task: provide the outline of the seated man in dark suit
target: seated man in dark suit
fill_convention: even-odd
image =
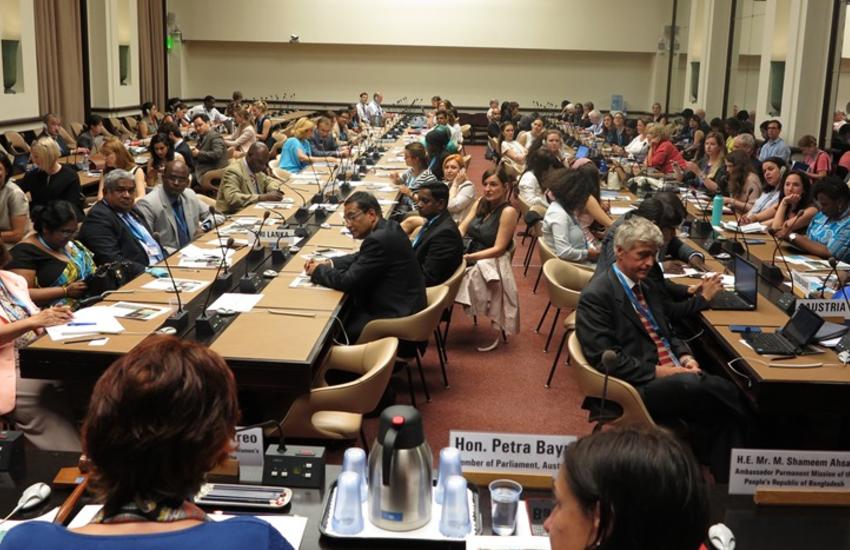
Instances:
[[[663,241],[661,231],[652,223],[642,217],[633,217],[620,225],[615,242],[616,262],[608,269],[594,277],[582,292],[577,309],[576,334],[589,364],[602,370],[600,363],[606,349],[616,352],[616,364],[610,367],[610,374],[635,386],[654,420],[659,423],[676,425],[684,421],[694,434],[695,450],[702,463],[710,465],[714,475],[724,479],[728,472],[729,454],[732,444],[740,443],[740,427],[747,422],[748,413],[735,385],[724,377],[707,374],[700,367],[687,344],[674,335],[668,322],[667,309],[657,284],[648,277]]]
[[[194,170],[194,158],[192,155],[191,150],[188,144],[184,139],[182,132],[177,123],[171,122],[165,122],[160,127],[159,132],[168,135],[174,148],[174,151],[180,153],[192,173]]]
[[[191,148],[191,154],[194,159],[195,172],[194,177],[196,185],[201,185],[201,192],[212,192],[218,191],[213,186],[205,189],[202,183],[202,176],[209,171],[223,168],[228,166],[227,147],[221,135],[211,128],[209,118],[204,114],[199,114],[194,116],[192,123],[199,137],[197,147]]]
[[[133,175],[123,169],[114,169],[105,176],[104,185],[104,198],[92,207],[82,224],[79,236],[80,240],[94,255],[95,264],[99,265],[119,261],[130,261],[130,276],[135,277],[144,271],[147,266],[155,264],[163,259],[163,251],[154,238],[150,228],[134,205],[135,187]]]
[[[407,236],[396,222],[384,219],[377,199],[370,193],[357,191],[351,194],[344,202],[344,221],[354,238],[363,240],[359,252],[325,261],[309,260],[304,268],[314,283],[349,293],[353,301],[353,307],[345,326],[350,342],[356,342],[364,326],[372,319],[405,317],[421,310],[427,305],[424,278]]]
[[[447,210],[449,195],[448,187],[442,182],[424,183],[417,191],[417,207],[420,215],[425,220],[413,242],[413,248],[424,275],[426,287],[436,286],[445,282],[457,269],[463,260],[463,241],[456,224]]]
[[[597,262],[596,276],[606,273],[616,260],[614,241],[620,226],[628,219],[637,215],[652,222],[661,230],[664,242],[659,255],[662,262],[668,257],[682,261],[695,268],[705,270],[704,255],[690,246],[676,236],[676,230],[683,220],[686,212],[678,196],[671,192],[658,192],[653,196],[644,200],[639,207],[616,221],[608,230],[601,243],[601,250]],[[708,302],[722,290],[721,278],[719,274],[709,278],[704,278],[698,285],[686,286],[665,278],[660,262],[655,262],[647,277],[656,283],[668,303],[668,318],[675,323],[709,308]]]

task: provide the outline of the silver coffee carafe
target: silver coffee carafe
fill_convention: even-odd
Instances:
[[[431,516],[432,494],[432,452],[424,437],[421,414],[413,407],[401,405],[387,408],[381,413],[379,433],[369,455],[369,489],[368,502],[371,522],[380,528],[393,531],[409,531],[420,527],[429,522]]]

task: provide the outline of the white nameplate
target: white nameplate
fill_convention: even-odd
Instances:
[[[816,490],[821,489],[850,491],[850,452],[740,449],[732,449],[729,484],[729,494],[751,495],[760,487],[771,488]]]
[[[839,318],[850,319],[850,309],[848,309],[847,304],[844,299],[798,299],[796,302],[797,307],[802,304],[806,305],[821,317],[826,318]]]
[[[234,454],[234,458],[236,458],[241,466],[262,466],[264,461],[263,431],[262,427],[258,427],[236,433],[236,439],[237,447]]]
[[[576,436],[563,436],[460,431],[449,431],[449,445],[461,450],[462,472],[492,472],[497,471],[556,475],[561,464],[564,450],[568,444],[576,440]]]

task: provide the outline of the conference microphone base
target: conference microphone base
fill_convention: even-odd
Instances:
[[[350,180],[353,181],[360,181],[361,179],[360,173],[358,171],[354,171],[350,177]]]
[[[252,272],[244,275],[239,281],[239,289],[241,293],[255,294],[260,290],[261,280],[260,276]]]
[[[701,220],[696,220],[692,222],[691,231],[691,236],[696,239],[706,239],[713,235],[713,227],[709,221]]]
[[[289,253],[287,249],[273,248],[271,252],[271,261],[274,266],[280,266],[286,262],[289,257]]]
[[[266,250],[263,244],[260,248],[252,247],[252,249],[248,252],[247,257],[250,260],[254,261],[264,259]]]
[[[217,291],[227,291],[233,287],[233,275],[230,271],[226,273],[220,273],[216,279],[213,284],[213,289]]]
[[[216,312],[205,312],[196,319],[195,324],[196,333],[202,336],[211,336],[218,332],[224,326],[225,322],[223,318]]]
[[[739,255],[744,253],[745,249],[743,245],[740,241],[736,240],[727,240],[722,246],[723,250],[732,255]]]
[[[774,264],[762,263],[760,269],[761,276],[769,283],[775,286],[781,284],[784,280],[783,274],[780,268]]]
[[[188,326],[189,316],[188,312],[185,310],[178,310],[171,314],[167,319],[164,324],[164,326],[173,328],[179,332],[183,330]]]
[[[785,313],[789,316],[793,314],[795,309],[796,303],[796,296],[792,293],[788,292],[784,292],[776,303],[777,306]]]

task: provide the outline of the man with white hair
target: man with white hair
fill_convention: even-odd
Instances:
[[[634,216],[621,225],[615,237],[616,262],[606,271],[593,278],[582,292],[576,312],[576,333],[586,358],[593,367],[603,370],[601,360],[604,352],[611,350],[616,356],[608,374],[634,385],[654,420],[661,424],[680,425],[683,421],[696,436],[697,454],[703,463],[711,466],[715,475],[723,478],[728,468],[730,442],[741,443],[734,427],[746,423],[748,415],[746,407],[735,385],[724,377],[707,374],[696,360],[687,344],[675,335],[668,320],[668,306],[656,282],[648,277],[663,243],[662,230],[644,218]]]
[[[600,111],[594,109],[589,112],[588,116],[590,123],[588,130],[592,132],[594,136],[600,135],[604,129],[602,118]]]

